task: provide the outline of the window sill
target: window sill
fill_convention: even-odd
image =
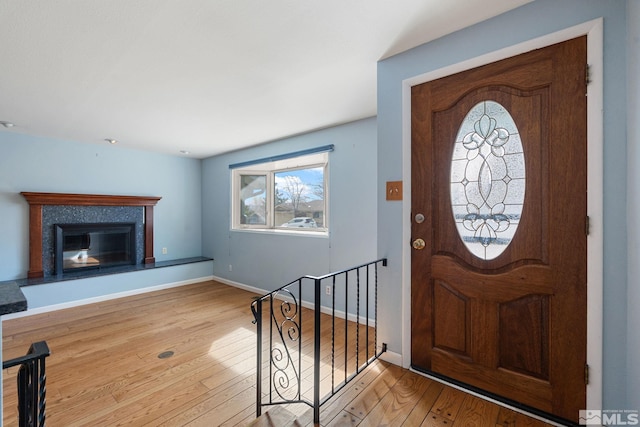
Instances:
[[[253,233],[269,235],[297,236],[304,237],[328,238],[329,234],[328,230],[318,231],[287,230],[285,229],[271,229],[249,228],[244,229],[231,229],[230,232],[249,233]]]

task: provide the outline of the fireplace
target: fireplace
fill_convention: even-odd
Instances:
[[[130,241],[135,241],[135,264],[152,264],[156,262],[153,253],[154,206],[162,197],[146,196],[97,195],[88,194],[46,193],[21,192],[29,205],[29,270],[26,276],[30,279],[49,277],[64,269],[64,261],[59,269],[55,269],[57,260],[64,260],[64,254],[55,258],[55,238],[54,225],[61,224],[81,223],[86,224],[123,223],[136,222],[136,234]],[[89,262],[89,253],[79,252],[87,248],[81,248],[78,252],[69,256],[78,255],[77,261],[85,259]],[[82,246],[84,237],[76,237],[76,246]]]
[[[55,274],[60,275],[92,269],[99,269],[117,266],[136,264],[136,223],[80,223],[76,224],[54,224],[55,236],[54,252],[55,264]]]

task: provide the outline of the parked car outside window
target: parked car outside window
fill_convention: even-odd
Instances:
[[[317,228],[317,224],[316,223],[312,218],[308,217],[296,217],[285,223],[280,226],[283,227],[298,227],[313,228]]]

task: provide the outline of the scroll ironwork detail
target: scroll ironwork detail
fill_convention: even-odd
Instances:
[[[260,416],[265,406],[295,403],[305,404],[313,408],[314,423],[319,424],[321,406],[350,382],[386,350],[386,343],[378,344],[377,336],[378,265],[387,266],[386,258],[322,276],[304,276],[276,290],[255,299],[251,305],[256,331],[256,416]],[[331,379],[330,390],[324,389],[321,397],[320,382],[324,376]],[[304,293],[306,325],[303,329],[303,281],[308,291]],[[331,300],[322,300],[322,289],[330,289]],[[303,355],[303,330],[312,335],[312,340],[306,335]],[[338,316],[337,310],[348,311],[348,315]],[[335,295],[339,292],[341,296],[338,301]],[[355,296],[356,302],[349,303]],[[369,270],[373,270],[373,280]],[[350,280],[350,276],[355,276],[355,280]],[[321,333],[323,327],[326,333]]]
[[[297,401],[300,397],[300,372],[295,363],[300,358],[299,350],[293,346],[300,344],[300,326],[299,319],[300,307],[296,296],[289,289],[282,289],[278,298],[284,298],[279,307],[280,319],[276,316],[276,312],[272,311],[272,321],[277,330],[278,343],[273,343],[270,355],[270,362],[272,369],[271,377],[274,391],[284,401]]]

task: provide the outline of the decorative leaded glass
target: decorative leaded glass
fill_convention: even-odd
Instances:
[[[525,193],[525,162],[521,139],[515,122],[505,107],[494,101],[487,100],[477,104],[468,112],[459,129],[455,142],[452,159],[450,190],[453,214],[459,236],[471,253],[484,260],[490,260],[499,256],[511,242],[517,229],[522,212]]]

